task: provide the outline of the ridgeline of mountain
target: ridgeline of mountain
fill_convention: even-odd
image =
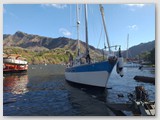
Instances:
[[[37,35],[29,34],[19,31],[16,32],[16,33],[12,35],[8,34],[4,34],[3,37],[3,52],[9,54],[19,54],[28,59],[26,60],[31,64],[40,64],[45,62],[46,63],[56,64],[61,63],[67,63],[68,61],[68,56],[67,51],[68,51],[74,55],[75,58],[77,47],[77,40],[72,39],[64,37],[54,38],[46,37]],[[133,58],[140,54],[144,52],[148,52],[152,50],[155,46],[155,39],[154,41],[146,43],[142,43],[133,47],[129,48],[129,58]],[[94,46],[89,46],[92,59],[97,58],[97,60],[101,60],[103,58],[102,53],[102,51],[93,47]],[[85,51],[85,46],[86,44],[84,42],[80,41],[81,51],[83,54]],[[123,52],[123,57],[126,57],[126,51]]]
[[[35,50],[39,51],[44,50],[49,50],[58,48],[62,48],[69,49],[73,51],[75,51],[76,50],[77,42],[76,40],[67,38],[66,37],[52,38],[46,37],[35,35],[29,34],[19,31],[18,31],[13,35],[8,35],[4,34],[3,37],[3,46],[6,47],[19,47],[29,49],[34,48],[32,49],[33,51]],[[84,51],[85,45],[85,43],[81,41],[80,42],[82,51]],[[93,46],[89,46],[91,50],[96,50]]]
[[[134,58],[138,56],[136,55],[142,54],[142,53],[151,51],[154,47],[155,49],[155,40],[153,40],[153,41],[145,43],[140,43],[139,45],[135,45],[135,46],[129,48],[128,50],[128,57],[130,58]],[[126,53],[127,51],[124,51],[123,53],[123,57],[126,57]]]
[[[24,57],[28,57],[27,59],[31,64],[33,63],[37,64],[42,63],[47,61],[47,63],[56,63],[67,62],[68,59],[66,55],[66,51],[69,51],[75,56],[77,48],[77,40],[72,39],[64,37],[54,38],[46,37],[37,35],[29,34],[19,31],[16,32],[16,33],[12,35],[6,34],[3,35],[3,42],[4,52],[10,54],[20,54],[24,56]],[[101,52],[101,51],[97,49],[92,46],[89,46],[91,55],[92,58],[93,54],[97,56],[95,57],[102,57]],[[82,52],[84,53],[86,44],[84,42],[80,41],[81,51]],[[36,63],[34,59],[31,57],[41,57],[40,60],[36,60]],[[60,55],[62,57],[57,57]],[[52,58],[54,60],[51,60]],[[33,55],[28,55],[31,54]],[[48,60],[49,58],[50,60]]]

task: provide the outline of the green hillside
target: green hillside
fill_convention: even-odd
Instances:
[[[37,52],[30,50],[17,47],[5,47],[3,52],[7,54],[19,54],[23,57],[26,58],[29,64],[45,64],[43,63],[52,64],[58,64],[67,63],[68,61],[68,55],[67,55],[65,50],[62,48],[58,48],[53,50],[47,51],[43,51]]]

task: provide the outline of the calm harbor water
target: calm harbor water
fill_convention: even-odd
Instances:
[[[59,65],[30,65],[27,73],[8,74],[4,74],[3,85],[4,83],[3,92],[3,112],[4,116],[73,116],[90,116],[95,115],[102,116],[109,116],[116,115],[106,105],[106,103],[124,103],[128,101],[127,93],[133,93],[135,86],[140,85],[145,87],[148,92],[150,100],[155,100],[155,85],[148,83],[137,82],[133,80],[134,76],[138,75],[145,76],[150,76],[154,77],[155,73],[148,70],[140,70],[137,68],[124,68],[124,77],[121,78],[114,69],[110,77],[107,87],[112,88],[105,91],[100,91],[96,89],[92,89],[72,86],[65,81],[64,72],[65,66]],[[118,94],[123,94],[124,97],[118,97]]]

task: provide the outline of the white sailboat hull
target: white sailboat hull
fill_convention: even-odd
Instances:
[[[108,79],[110,75],[107,71],[98,71],[94,72],[75,72],[77,73],[71,72],[65,72],[65,76],[66,80],[71,82],[83,84],[88,85],[100,87],[106,87],[108,80]]]

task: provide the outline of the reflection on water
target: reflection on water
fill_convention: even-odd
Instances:
[[[36,116],[40,116],[44,115],[46,116],[51,115],[49,116],[55,115],[53,116],[60,115],[74,115],[76,114],[76,110],[72,108],[72,107],[69,100],[69,93],[67,89],[66,91],[64,84],[65,84],[64,79],[64,75],[58,74],[56,72],[61,71],[62,67],[60,66],[55,65],[49,66],[48,65],[49,71],[45,71],[47,70],[47,66],[40,65],[34,66],[29,66],[29,71],[25,74],[16,74],[4,75],[4,81],[3,106],[3,110],[4,116],[29,116],[27,115]],[[57,71],[55,70],[54,69],[55,73],[51,70],[55,68],[54,67],[58,70]]]
[[[28,92],[27,86],[28,82],[28,77],[27,73],[17,73],[13,74],[5,74],[3,79],[4,79],[3,83],[4,87],[4,92],[10,92],[14,94],[23,94],[27,92]]]

